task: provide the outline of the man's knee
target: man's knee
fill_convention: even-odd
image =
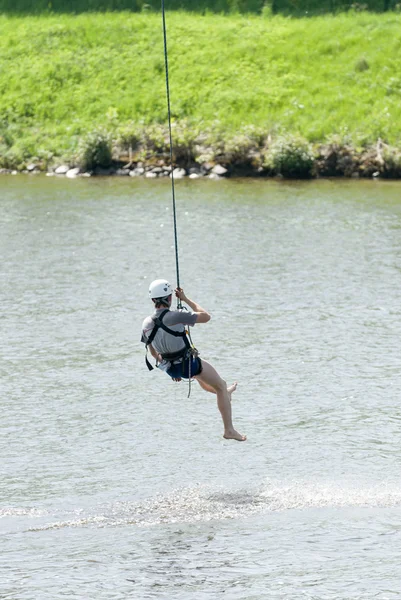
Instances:
[[[227,389],[227,385],[225,381],[220,377],[219,378],[217,382],[216,381],[215,387],[217,391],[223,391]]]

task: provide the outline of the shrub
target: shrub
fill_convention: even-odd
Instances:
[[[133,124],[129,124],[123,128],[119,130],[117,143],[120,148],[125,151],[129,151],[130,150],[134,152],[138,150],[140,146],[141,140],[141,135],[137,125]]]
[[[381,175],[385,178],[401,178],[401,153],[398,149],[391,147],[386,146],[384,150],[382,155],[383,161],[382,171]]]
[[[360,12],[367,11],[369,7],[368,6],[366,3],[362,3],[356,2],[351,4],[350,9],[351,11]]]
[[[133,154],[137,154],[139,152],[141,144],[141,134],[139,126],[135,123],[128,123],[128,124],[118,129],[116,136],[117,136],[115,152],[120,159],[122,154],[131,161],[133,160]]]
[[[224,158],[224,131],[219,121],[215,121],[207,130],[197,136],[196,144],[194,149],[195,159],[198,164],[202,164],[212,162],[218,162]]]
[[[15,169],[21,171],[26,168],[27,162],[22,152],[18,150],[12,149],[6,149],[4,146],[0,148],[0,168],[9,169]]]
[[[197,142],[198,144],[200,134],[197,128],[186,121],[172,123],[173,158],[174,163],[183,167],[188,167],[196,162],[197,152]]]
[[[270,168],[276,173],[286,178],[293,179],[307,179],[313,177],[314,158],[311,146],[306,140],[298,137],[283,137],[274,142],[268,152],[264,166]]]
[[[382,161],[378,155],[376,148],[374,146],[370,146],[363,151],[360,156],[359,173],[362,177],[371,177],[382,171]]]
[[[89,134],[81,140],[78,150],[78,159],[77,161],[80,168],[86,171],[90,171],[98,168],[107,168],[111,166],[112,162],[112,142],[109,134],[103,131],[99,130]]]
[[[147,160],[157,158],[166,159],[169,154],[169,136],[167,127],[159,124],[151,124],[146,126],[142,126],[139,130],[140,142],[139,152],[141,160]]]
[[[11,136],[10,130],[6,121],[4,121],[0,120],[0,145],[2,145],[6,147],[6,148],[10,148],[13,145],[14,141],[12,134]]]
[[[262,166],[261,150],[265,142],[265,136],[254,127],[247,127],[233,136],[227,139],[224,145],[224,162],[240,169],[249,169],[254,170]]]
[[[318,174],[326,177],[337,176],[343,176],[350,177],[354,172],[358,171],[360,162],[358,154],[352,145],[350,139],[335,135],[329,138],[327,143],[320,146],[316,162],[316,167]]]
[[[262,17],[265,18],[271,18],[273,15],[273,11],[271,2],[266,2],[262,8],[261,13]]]

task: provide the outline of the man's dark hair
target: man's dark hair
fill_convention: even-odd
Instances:
[[[155,308],[164,307],[169,308],[171,303],[169,299],[171,298],[171,293],[170,295],[163,297],[158,298],[154,298],[153,301],[155,304]]]

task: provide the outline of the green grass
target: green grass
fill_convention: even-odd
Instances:
[[[380,14],[354,13],[295,20],[282,17],[195,15],[173,12],[167,15],[172,112],[174,120],[186,122],[192,131],[210,131],[218,138],[229,138],[249,124],[274,136],[285,133],[297,134],[312,142],[323,141],[335,133],[349,137],[355,144],[364,145],[380,138],[395,146],[401,142],[401,15],[393,13]],[[100,127],[117,138],[122,130],[135,129],[134,124],[166,124],[166,112],[163,45],[160,14],[109,13],[72,16],[0,17],[0,153],[28,157],[71,156],[77,149],[80,138]]]

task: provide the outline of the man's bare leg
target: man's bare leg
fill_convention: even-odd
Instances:
[[[216,394],[216,390],[213,387],[198,379],[199,384],[204,390],[214,394]],[[232,385],[227,388],[227,391],[229,395],[231,401],[231,394],[236,390],[237,386],[237,382],[234,382]]]
[[[211,393],[216,394],[216,390],[211,386],[207,384],[199,379],[199,376],[196,377],[196,378],[200,386],[206,391]]]
[[[234,439],[238,441],[245,441],[247,438],[235,430],[232,421],[232,417],[230,395],[227,390],[226,382],[222,379],[215,369],[206,361],[202,359],[202,373],[196,376],[196,378],[202,386],[203,383],[210,388],[214,389],[217,396],[217,402],[219,410],[221,414],[224,426],[224,433],[223,437],[227,439]]]

